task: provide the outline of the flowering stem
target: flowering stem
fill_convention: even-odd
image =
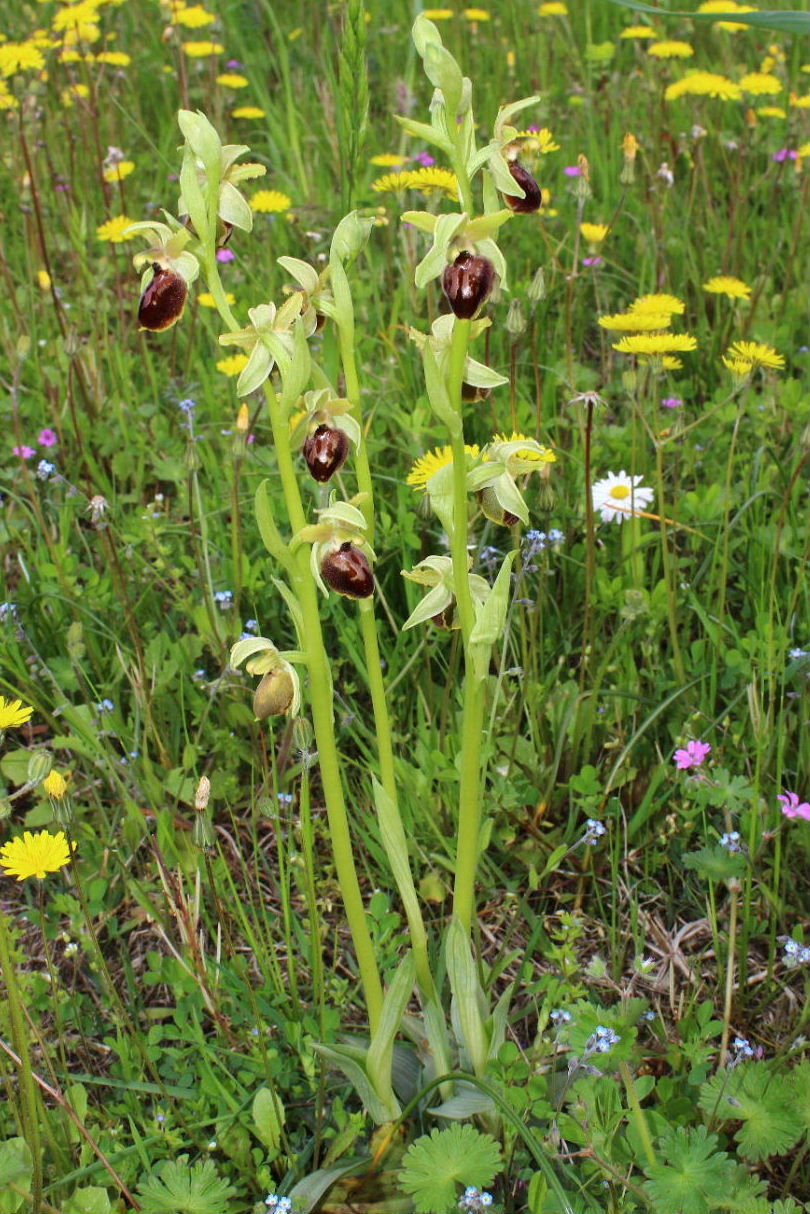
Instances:
[[[310,699],[335,867],[354,946],[372,1034],[376,1031],[382,1008],[382,987],[359,885],[344,799],[334,726],[331,672],[324,644],[315,583],[309,565],[309,550],[302,544],[293,555],[292,575],[303,618],[303,637],[309,680]],[[288,423],[269,384],[265,384],[278,466],[289,518],[294,532],[301,530],[306,524],[290,447]]]
[[[733,1002],[734,986],[735,951],[737,928],[738,906],[738,892],[739,886],[737,880],[731,880],[729,884],[730,908],[728,929],[723,1022],[723,1029],[721,1039],[719,1064],[721,1068],[725,1063],[727,1053]]]
[[[656,468],[656,486],[657,492],[662,562],[667,598],[669,628],[674,664],[678,681],[682,686],[686,681],[686,674],[679,641],[677,621],[677,607],[672,556],[669,548],[666,518],[663,455],[662,447],[657,442],[655,446]]]
[[[5,912],[0,909],[0,968],[5,980],[11,1039],[19,1059],[20,1116],[24,1137],[30,1150],[32,1162],[31,1197],[31,1213],[36,1214],[41,1207],[43,1183],[42,1160],[39,1129],[39,1102],[33,1076],[28,1041],[28,1033],[11,955],[10,944]],[[46,930],[43,923],[43,937]]]
[[[595,579],[596,564],[595,541],[595,525],[592,492],[592,440],[594,405],[593,400],[588,400],[584,441],[585,508],[586,534],[585,590],[584,596],[581,674],[584,686],[584,681],[591,644],[593,586]]]
[[[468,501],[466,460],[461,401],[461,391],[470,333],[470,321],[457,318],[454,324],[450,348],[448,378],[448,392],[451,404],[457,414],[457,423],[450,434],[453,457],[453,532],[451,538],[454,587],[465,651],[474,625],[474,613],[468,578]]]

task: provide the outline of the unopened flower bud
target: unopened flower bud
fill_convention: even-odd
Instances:
[[[464,249],[456,258],[454,263],[445,268],[442,278],[442,287],[453,312],[458,319],[471,319],[487,299],[492,291],[495,279],[494,266],[488,258],[474,254]]]
[[[250,419],[249,409],[246,403],[242,403],[237,414],[236,425],[237,431],[244,433],[249,429]]]
[[[263,676],[254,694],[253,709],[255,717],[260,721],[272,716],[282,715],[291,707],[294,698],[295,688],[293,677],[289,670],[278,666]]]
[[[639,146],[638,142],[633,134],[629,132],[624,136],[622,144],[623,160],[624,161],[622,170],[620,174],[620,183],[627,185],[633,184],[635,177],[635,161]]]
[[[541,265],[536,271],[527,292],[527,297],[534,306],[546,298],[546,284],[544,268]]]
[[[508,166],[511,175],[524,192],[524,198],[504,194],[504,200],[509,208],[514,212],[523,214],[536,212],[542,204],[542,192],[539,185],[528,171],[516,161],[511,161]]]
[[[200,778],[196,791],[194,807],[199,814],[207,808],[210,795],[210,780],[204,776]]]
[[[311,475],[318,483],[326,483],[345,464],[349,451],[349,440],[347,434],[341,429],[322,424],[305,440],[303,448],[304,457]]]
[[[339,594],[354,598],[366,598],[372,595],[374,590],[374,578],[367,558],[363,552],[347,540],[336,550],[327,555],[322,562],[320,572],[325,583]]]
[[[517,297],[513,297],[510,303],[505,324],[507,332],[514,338],[519,337],[526,329],[526,321],[520,301]]]
[[[483,514],[491,521],[499,525],[511,527],[520,522],[519,517],[504,508],[498,500],[491,486],[486,486],[478,491],[477,495]]]
[[[138,320],[141,328],[153,331],[161,331],[170,327],[178,321],[182,315],[188,295],[188,287],[183,277],[173,271],[166,269],[154,262],[152,278],[141,296],[138,309]]]

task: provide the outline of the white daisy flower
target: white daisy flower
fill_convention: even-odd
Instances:
[[[641,475],[631,476],[622,471],[617,474],[610,473],[604,478],[594,483],[591,489],[594,512],[599,512],[602,522],[622,522],[627,517],[648,509],[654,499],[654,490],[641,484]]]

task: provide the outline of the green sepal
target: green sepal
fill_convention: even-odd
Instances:
[[[311,357],[302,319],[298,317],[293,324],[293,353],[286,372],[282,372],[282,389],[279,399],[280,408],[285,412],[292,409],[304,391],[309,381],[311,372]]]
[[[430,234],[434,232],[438,218],[436,215],[426,212],[406,211],[401,216],[401,220],[420,230]]]
[[[253,213],[246,199],[230,181],[223,181],[219,188],[218,215],[223,221],[231,224],[236,228],[246,232],[251,232],[253,227]]]
[[[416,268],[414,277],[415,285],[420,289],[425,287],[428,282],[442,274],[448,262],[448,252],[453,239],[459,231],[468,224],[467,214],[452,213],[439,215],[433,233],[433,245]]]
[[[511,573],[512,565],[517,555],[517,550],[512,550],[505,558],[485,603],[475,605],[476,620],[469,638],[469,650],[475,674],[479,680],[484,679],[488,671],[493,643],[502,638],[511,585]]]
[[[483,240],[494,235],[503,224],[514,218],[513,212],[505,208],[479,216],[468,223],[465,229],[464,236],[478,246]],[[510,175],[508,180],[515,184]]]
[[[453,464],[451,462],[438,470],[427,482],[426,489],[430,499],[431,507],[450,538],[454,534],[455,526],[454,506],[455,502]]]
[[[430,589],[402,626],[402,632],[423,623],[428,622],[447,608],[453,601],[453,596],[446,585],[440,584]]]
[[[320,280],[318,273],[310,264],[300,259],[285,255],[276,259],[278,264],[287,271],[309,296],[313,295],[319,288]]]

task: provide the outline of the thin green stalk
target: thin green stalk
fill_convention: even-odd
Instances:
[[[657,442],[655,446],[656,470],[656,486],[660,533],[660,546],[667,599],[669,630],[674,664],[678,682],[683,685],[686,681],[686,673],[680,646],[677,617],[677,603],[675,585],[675,572],[668,542],[668,531],[666,519],[664,470],[663,463],[663,450]]]
[[[630,1069],[626,1061],[620,1061],[618,1065],[627,1095],[634,1122],[639,1135],[647,1162],[652,1165],[656,1165],[656,1156],[646,1117],[641,1106]]]
[[[345,803],[335,735],[331,673],[323,639],[316,587],[310,568],[308,549],[301,544],[294,554],[293,579],[301,610],[311,706],[335,866],[356,955],[372,1034],[376,1031],[382,1009],[382,987],[359,885]],[[291,452],[287,419],[283,416],[272,388],[266,383],[265,391],[268,402],[278,466],[289,518],[294,532],[298,532],[306,523]]]
[[[39,1100],[33,1077],[23,1010],[12,957],[5,912],[0,909],[0,965],[5,981],[11,1036],[15,1051],[19,1058],[20,1115],[24,1137],[30,1149],[32,1160],[31,1214],[38,1214],[42,1202],[43,1178],[39,1124]]]
[[[448,392],[450,401],[458,416],[458,424],[450,435],[453,455],[453,531],[451,542],[455,594],[465,651],[474,623],[474,609],[468,581],[468,498],[466,460],[462,416],[461,391],[470,333],[470,321],[456,318],[454,325],[450,350],[448,378]]]
[[[725,1063],[730,1032],[730,1024],[733,1007],[734,981],[734,973],[736,950],[736,939],[738,908],[738,900],[737,895],[739,887],[738,882],[731,880],[729,884],[730,907],[728,931],[723,1020],[723,1029],[721,1039],[719,1064],[721,1068]]]

